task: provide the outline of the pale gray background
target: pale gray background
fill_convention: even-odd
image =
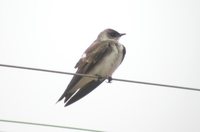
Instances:
[[[75,72],[74,66],[83,52],[96,38],[99,32],[107,28],[112,28],[122,33],[128,33],[119,41],[127,47],[127,54],[123,63],[112,77],[184,86],[200,88],[200,0],[133,0],[101,0],[97,1],[93,0],[75,0],[71,1],[63,0],[0,0],[0,63],[32,67],[64,71],[69,72]],[[62,125],[101,130],[112,132],[130,131],[141,132],[200,132],[200,92],[191,91],[144,85],[134,84],[114,81],[110,84],[104,83],[86,97],[64,109],[62,102],[55,104],[58,99],[64,91],[72,76],[57,74],[23,70],[0,67],[0,118],[25,121]],[[36,131],[63,132],[67,130],[61,129],[19,125],[0,122],[0,130],[8,132],[32,132]]]

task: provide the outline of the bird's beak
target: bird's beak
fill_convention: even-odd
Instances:
[[[122,33],[121,32],[120,37],[124,35],[126,35],[126,33]]]

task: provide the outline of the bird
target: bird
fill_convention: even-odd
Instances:
[[[64,99],[65,107],[70,105],[85,96],[92,91],[101,84],[104,80],[108,79],[108,82],[111,82],[113,73],[123,61],[126,53],[126,49],[124,45],[123,45],[118,42],[121,36],[125,35],[125,33],[120,33],[114,30],[115,29],[108,28],[99,33],[96,40],[88,47],[82,55],[78,62],[76,64],[74,68],[78,68],[77,69],[76,73],[81,74],[85,74],[97,76],[97,78],[90,78],[92,77],[74,75],[71,80],[66,89],[62,95],[58,100],[57,102],[58,102]]]

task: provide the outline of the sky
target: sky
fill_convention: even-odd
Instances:
[[[96,38],[101,31],[107,28],[112,28],[121,33],[127,33],[119,40],[126,48],[127,53],[123,62],[113,75],[114,78],[119,78],[140,81],[191,87],[200,89],[200,7],[200,1],[194,0],[117,0],[86,0],[82,1],[78,0],[69,1],[63,0],[0,0],[0,63],[5,64],[46,69],[68,72],[75,72],[74,66],[81,56],[84,51]],[[145,132],[200,132],[200,92],[162,87],[122,82],[114,81],[110,83],[105,82],[85,97],[68,107],[64,107],[64,102],[55,103],[64,91],[73,76],[68,75],[18,69],[0,67],[0,119],[13,120],[68,126],[112,132],[130,131]],[[41,131],[54,132],[52,131],[63,132],[67,130],[65,129],[7,123],[0,122],[0,131],[7,132],[28,132]],[[68,130],[66,131],[73,132],[78,130]]]

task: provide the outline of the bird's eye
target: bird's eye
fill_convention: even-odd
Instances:
[[[112,37],[117,37],[118,34],[115,32],[111,32],[110,35]]]

